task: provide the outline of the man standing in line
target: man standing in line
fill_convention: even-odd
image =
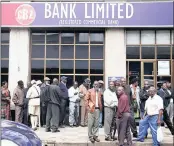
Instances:
[[[139,141],[143,142],[145,137],[147,133],[147,129],[150,127],[151,132],[153,141],[153,146],[158,146],[160,145],[158,141],[157,140],[157,129],[161,124],[161,120],[163,112],[163,101],[161,97],[156,94],[157,92],[155,88],[154,87],[150,87],[149,92],[149,96],[150,96],[147,100],[145,106],[145,112],[144,116],[142,120],[140,120],[139,125],[139,134],[137,139],[135,139],[135,141]]]
[[[79,104],[80,100],[79,93],[78,83],[75,81],[72,87],[68,90],[70,104],[69,102],[69,123],[70,127],[76,126],[78,125],[78,121],[77,120],[79,116]],[[76,112],[78,113],[75,113]]]
[[[105,114],[104,123],[105,139],[107,141],[112,141],[111,136],[111,130],[112,122],[116,113],[115,114],[116,108],[117,105],[118,107],[118,101],[116,93],[114,89],[115,89],[114,84],[114,82],[112,81],[110,81],[109,86],[109,88],[104,91],[104,110]]]
[[[98,91],[99,87],[99,85],[98,81],[95,81],[94,84],[93,88],[89,90],[88,89],[88,93],[86,97],[86,105],[89,109],[88,118],[88,135],[89,139],[93,144],[96,140],[96,142],[100,142],[99,138],[98,140],[99,130],[99,120],[100,112],[102,109],[101,97],[101,93]]]
[[[121,78],[120,82],[121,80],[121,85],[124,89],[126,95],[127,95],[129,102],[131,115],[130,122],[131,130],[133,134],[133,137],[137,137],[138,136],[136,124],[134,117],[134,109],[132,104],[133,100],[132,97],[132,93],[131,89],[129,85],[126,85],[126,79],[125,78]]]
[[[61,111],[60,120],[60,126],[61,128],[65,128],[64,122],[66,113],[66,108],[68,101],[68,90],[66,85],[67,81],[67,77],[63,76],[61,78],[61,82],[59,84],[60,89],[61,93],[60,96],[61,94],[61,103],[60,108],[61,106],[60,113]]]
[[[79,90],[80,104],[81,118],[81,126],[83,127],[87,126],[87,121],[88,123],[87,119],[88,121],[88,110],[85,103],[85,96],[86,96],[91,82],[89,78],[87,78],[87,80],[86,78],[81,86],[80,84]]]
[[[18,122],[22,123],[23,117],[23,111],[24,97],[24,85],[23,81],[19,80],[21,81],[18,81],[18,85],[15,89],[13,95],[12,101],[14,102],[15,106],[15,122]]]
[[[48,89],[48,94],[49,92],[48,97],[49,99],[48,104],[46,118],[46,132],[52,131],[53,133],[57,132],[61,132],[57,129],[59,128],[59,124],[60,110],[60,106],[61,102],[60,93],[61,93],[60,88],[58,85],[58,79],[54,79],[53,82],[54,83],[50,85]]]
[[[42,84],[40,88],[41,88],[41,92],[40,101],[41,102],[40,107],[41,113],[40,111],[41,117],[41,125],[45,128],[46,123],[46,119],[47,107],[47,102],[48,98],[47,100],[48,96],[48,88],[50,84],[50,79],[47,77],[44,78],[44,83]]]
[[[118,102],[117,117],[117,124],[118,136],[119,146],[123,146],[124,145],[124,141],[125,139],[127,140],[127,144],[128,146],[132,146],[132,140],[130,130],[130,110],[129,101],[127,96],[124,91],[123,87],[118,87],[117,93],[118,95],[118,100],[119,98]]]
[[[101,94],[102,104],[103,109],[102,110],[100,113],[100,119],[99,123],[100,123],[99,127],[102,128],[104,116],[104,98],[103,100],[104,96],[103,98],[104,90],[104,82],[101,80],[97,81],[99,82],[99,90]]]

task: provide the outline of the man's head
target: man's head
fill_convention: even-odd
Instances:
[[[61,78],[61,82],[65,83],[66,85],[67,81],[67,77],[63,76]]]
[[[104,84],[105,83],[101,80],[97,81],[99,82],[99,88],[102,88]]]
[[[19,82],[18,80],[18,85],[20,88],[24,88],[24,84],[22,80],[20,80]]]
[[[144,88],[147,89],[149,88],[149,84],[148,81],[144,81]]]
[[[117,89],[117,93],[119,96],[123,94],[124,92],[124,88],[121,86],[120,85]]]
[[[116,80],[115,82],[115,86],[118,86],[116,87],[120,86],[120,80]]]
[[[85,84],[83,85],[87,87],[91,84],[91,80],[88,78],[85,79],[83,84]]]
[[[94,82],[93,86],[96,91],[99,89],[99,85],[98,81],[94,81]]]
[[[36,85],[40,87],[42,84],[42,83],[39,79],[37,82],[36,80]]]
[[[76,80],[73,84],[73,87],[76,89],[78,86],[78,82]]]
[[[166,82],[167,84],[167,88],[171,89],[169,88],[171,88],[171,83],[170,82]]]
[[[131,84],[132,82],[132,86],[133,84],[136,88],[138,85],[138,80],[139,79],[136,78],[132,79]]]
[[[53,84],[56,85],[60,84],[59,83],[58,79],[56,78],[53,79]]]
[[[49,83],[50,85],[50,78],[46,77],[44,79],[44,83],[48,85]]]
[[[115,84],[114,86],[114,81],[110,81],[109,84],[109,88],[110,90],[114,90]]]
[[[2,87],[4,88],[8,88],[8,83],[5,81],[2,82]]]
[[[153,97],[157,92],[158,91],[154,88],[156,87],[151,86],[149,89],[149,96]]]
[[[167,83],[165,82],[162,83],[162,88],[165,89],[167,89]]]
[[[126,85],[126,79],[125,78],[121,78],[120,81],[121,86],[125,87]]]
[[[31,81],[31,85],[33,85],[37,83],[35,82],[37,81],[33,80]]]

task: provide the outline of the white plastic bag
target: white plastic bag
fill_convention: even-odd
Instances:
[[[158,142],[162,142],[164,137],[163,134],[161,126],[159,126],[157,130],[157,140]]]

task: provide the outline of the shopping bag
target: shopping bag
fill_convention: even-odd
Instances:
[[[157,130],[157,140],[158,142],[162,142],[164,137],[163,134],[161,126],[159,126]]]

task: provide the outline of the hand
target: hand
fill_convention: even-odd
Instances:
[[[78,93],[79,92],[75,92],[74,95],[77,95]]]
[[[161,120],[159,118],[157,121],[158,126],[162,125],[161,124]]]

